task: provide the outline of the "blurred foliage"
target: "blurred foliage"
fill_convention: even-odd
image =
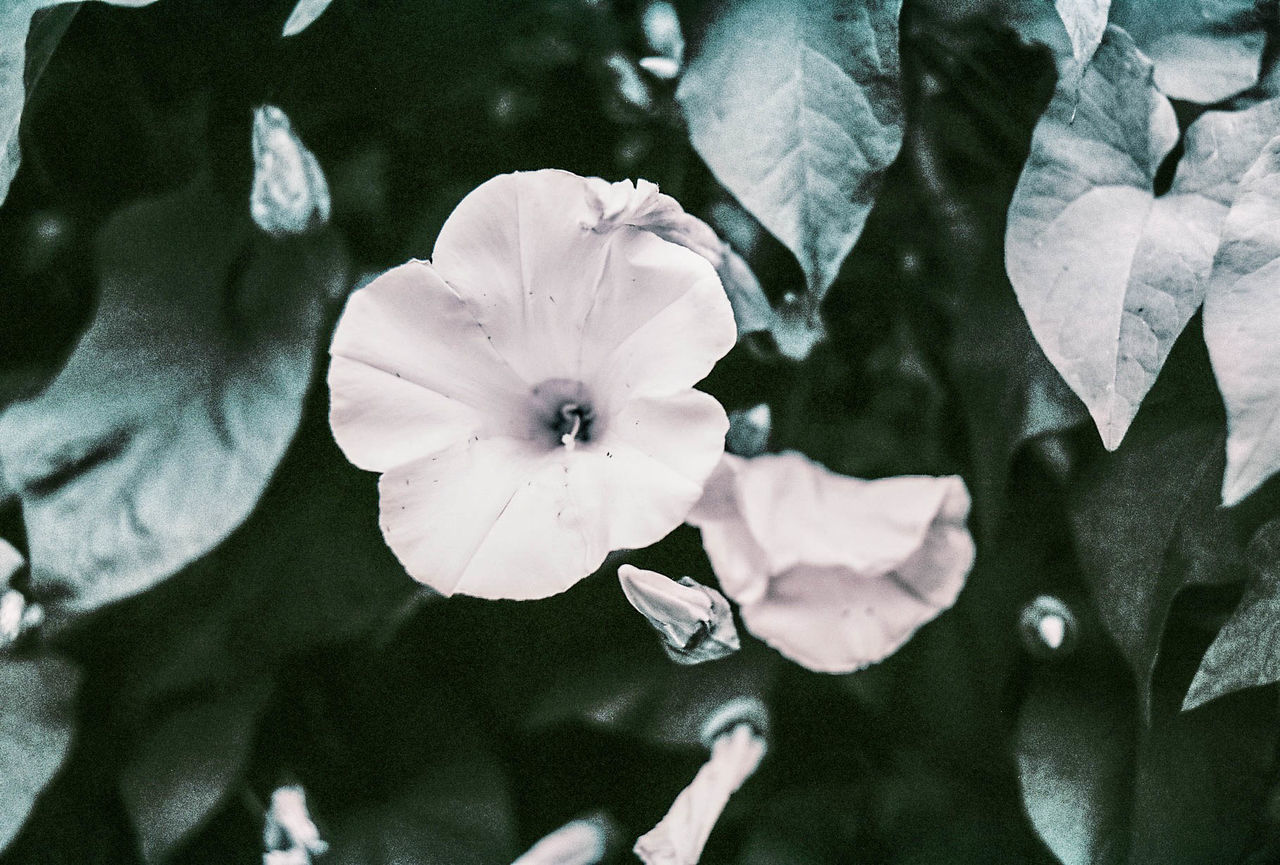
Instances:
[[[688,669],[672,665],[607,568],[557,598],[519,603],[426,599],[407,578],[378,535],[376,479],[347,465],[330,437],[323,375],[313,377],[296,435],[253,511],[225,540],[162,584],[50,632],[38,652],[59,652],[82,666],[77,732],[66,760],[0,863],[259,863],[263,808],[277,784],[300,781],[335,862],[503,863],[567,820],[604,809],[630,839],[651,828],[706,756],[692,731],[726,697],[761,694],[772,712],[771,749],[760,770],[733,799],[706,848],[708,865],[1045,862],[1064,861],[1158,863],[1274,862],[1280,857],[1275,684],[1234,693],[1187,713],[1178,712],[1201,657],[1242,591],[1242,549],[1280,504],[1273,482],[1227,513],[1215,508],[1225,420],[1197,327],[1184,333],[1124,447],[1110,455],[1034,341],[1003,269],[1004,215],[1055,77],[1051,54],[1008,29],[1013,4],[917,2],[903,9],[904,147],[823,305],[829,336],[802,364],[782,359],[765,333],[746,338],[704,384],[731,410],[770,405],[773,450],[798,449],[834,470],[861,477],[960,472],[974,494],[979,561],[957,605],[886,662],[852,676],[818,676],[787,663],[746,633],[734,658]],[[795,258],[731,201],[690,147],[670,81],[636,72],[648,101],[621,93],[617,62],[646,54],[637,0],[335,2],[301,33],[281,39],[291,0],[163,0],[138,11],[87,3],[77,12],[31,93],[22,129],[24,160],[0,214],[0,404],[38,393],[59,371],[99,308],[92,239],[125,206],[179,189],[207,171],[223,208],[248,208],[252,111],[264,101],[281,107],[324,168],[332,194],[333,222],[357,276],[428,254],[441,223],[465,192],[500,171],[555,166],[585,175],[647,177],[734,239],[775,304],[806,285]],[[1019,611],[1044,593],[1063,599],[1079,623],[1072,651],[1047,655],[1024,644]],[[715,584],[694,530],[685,528],[629,562]],[[29,550],[18,500],[0,487],[0,535]],[[677,3],[694,53],[715,4]],[[0,720],[35,686],[6,683]],[[323,314],[327,334],[341,302],[331,299]]]

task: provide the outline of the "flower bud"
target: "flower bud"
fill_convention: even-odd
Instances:
[[[328,184],[316,158],[303,144],[293,130],[289,119],[280,108],[264,104],[255,111],[252,134],[252,149],[255,166],[250,202],[250,212],[255,223],[267,234],[278,237],[302,234],[327,223],[330,216],[331,202]]]
[[[721,594],[686,577],[676,581],[655,572],[622,565],[619,569],[619,577],[624,593],[634,608],[642,613],[661,637],[668,656],[678,663],[689,665],[725,657],[740,649],[740,644],[729,603]]]

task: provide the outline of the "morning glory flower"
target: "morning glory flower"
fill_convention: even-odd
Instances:
[[[458,593],[487,598],[529,599],[558,594],[598,568],[611,550],[645,547],[682,523],[723,453],[727,416],[717,400],[692,388],[736,342],[734,317],[714,268],[704,257],[599,208],[598,182],[561,171],[545,170],[497,176],[470,193],[445,222],[429,262],[415,260],[392,269],[352,294],[334,335],[330,373],[331,425],[340,448],[356,466],[380,473],[380,522],[385,538],[410,575],[445,595]]]
[[[707,484],[705,496],[687,520],[701,530],[704,547],[725,594],[738,603],[745,628],[792,660],[817,672],[847,673],[885,659],[909,639],[916,629],[953,604],[973,563],[974,545],[966,526],[970,498],[959,477],[899,477],[868,481],[837,475],[795,452],[744,459],[728,454]]]

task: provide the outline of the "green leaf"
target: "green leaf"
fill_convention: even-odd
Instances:
[[[7,846],[22,826],[40,793],[62,766],[72,741],[75,725],[75,699],[80,677],[75,667],[54,657],[29,660],[0,657],[0,758],[4,779],[0,786],[0,850]]]
[[[324,803],[317,798],[312,813],[330,847],[322,861],[328,865],[508,865],[518,854],[515,818],[505,775],[496,757],[471,732],[460,730],[439,739],[432,749],[432,755],[418,773],[387,795],[362,803],[345,813],[327,814]],[[350,801],[348,790],[340,801]]]
[[[1275,13],[1255,0],[1113,0],[1110,21],[1131,34],[1137,46],[1155,64],[1155,82],[1161,91],[1172,98],[1201,103],[1214,103],[1239,93],[1258,81],[1265,34],[1266,17]]]
[[[1141,708],[1148,710],[1150,685],[1170,608],[1178,592],[1187,585],[1226,583],[1243,577],[1231,516],[1219,508],[1218,484],[1225,458],[1223,420],[1196,327],[1188,329],[1121,448],[1099,456],[1072,480],[1068,495],[1068,516],[1075,540],[1075,552],[1085,583],[1089,585],[1101,622],[1133,669]]]
[[[119,789],[139,839],[145,862],[162,862],[181,842],[192,835],[226,798],[243,771],[253,744],[256,725],[270,693],[270,681],[261,678],[249,680],[228,693],[205,696],[146,720],[119,775]]]
[[[19,131],[23,106],[26,98],[38,77],[38,67],[30,80],[24,81],[24,75],[27,69],[27,40],[32,17],[37,11],[74,0],[10,0],[0,8],[0,204],[3,203],[20,163]],[[155,0],[100,0],[114,5],[137,8],[148,5]],[[54,38],[52,45],[43,42],[38,50],[44,56],[38,59],[45,63],[57,42]],[[65,30],[66,22],[64,18],[57,30]]]
[[[1222,486],[1223,503],[1229,506],[1241,501],[1280,468],[1280,347],[1276,339],[1276,323],[1280,321],[1280,297],[1273,288],[1280,269],[1280,156],[1280,138],[1272,140],[1241,181],[1239,191],[1223,225],[1222,238],[1213,267],[1204,308],[1204,330],[1214,372],[1226,406],[1228,423],[1227,464]]]
[[[693,145],[722,184],[799,259],[807,284],[802,316],[811,330],[819,330],[818,306],[861,232],[889,165],[896,159],[902,140],[898,46],[899,0],[745,0],[721,6],[676,92],[687,120]]]
[[[1272,520],[1259,529],[1246,552],[1253,577],[1235,611],[1223,626],[1203,658],[1185,698],[1183,710],[1193,709],[1231,692],[1280,682],[1280,521]]]
[[[1106,29],[1111,0],[1055,0],[1055,8],[1067,32],[1071,44],[1073,57],[1076,64],[1083,66],[1091,60],[1100,44]]]
[[[1239,180],[1280,124],[1280,101],[1271,100],[1239,112],[1207,112],[1187,130],[1184,154],[1169,192],[1157,197],[1153,188],[1159,167],[1178,141],[1178,127],[1171,104],[1152,84],[1152,66],[1123,31],[1111,26],[1083,78],[1078,95],[1060,88],[1037,128],[1029,158],[1010,207],[1006,243],[1007,271],[1033,332],[1046,355],[1087,406],[1108,450],[1118,446],[1180,332],[1203,300],[1220,230]]]
[[[1122,676],[1109,678],[1105,667],[1101,676],[1077,668],[1068,673],[1046,671],[1024,700],[1017,724],[1016,756],[1024,803],[1035,830],[1064,865],[1119,865],[1123,860],[1134,755],[1135,722],[1131,700],[1125,699],[1127,687]]]
[[[57,378],[35,399],[9,407],[0,417],[0,464],[20,495],[29,542],[33,593],[55,615],[81,614],[148,588],[213,548],[250,514],[295,431],[310,380],[326,300],[343,286],[343,269],[330,235],[276,242],[254,232],[246,211],[220,202],[204,180],[120,212],[103,228],[96,250],[101,293],[97,315]]]

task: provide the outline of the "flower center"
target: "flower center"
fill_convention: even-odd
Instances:
[[[597,437],[600,431],[593,406],[585,387],[581,382],[565,379],[552,379],[541,383],[533,388],[531,396],[537,431],[535,435],[554,447],[563,446],[568,451]]]

